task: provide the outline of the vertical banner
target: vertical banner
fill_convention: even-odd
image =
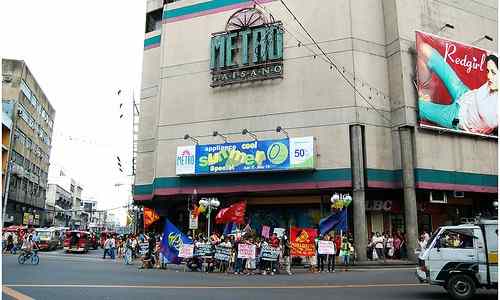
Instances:
[[[262,226],[261,236],[267,238],[269,238],[270,228],[269,226],[265,225]]]
[[[317,236],[317,230],[310,228],[302,228],[292,227],[290,231],[291,233],[291,256],[316,256],[315,245],[315,239]]]
[[[419,115],[421,127],[450,130],[459,132],[493,136],[498,136],[498,117],[497,113],[498,99],[498,81],[497,77],[498,65],[497,54],[472,46],[426,33],[417,31],[416,36],[417,60],[417,82]]]
[[[189,229],[198,229],[198,215],[194,214],[194,212],[190,212],[192,213],[189,213]]]

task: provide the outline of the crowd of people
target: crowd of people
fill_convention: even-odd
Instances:
[[[144,239],[148,241],[148,250],[143,254],[141,268],[166,268],[168,263],[183,263],[188,270],[194,271],[232,273],[236,275],[253,275],[257,274],[268,275],[274,275],[278,273],[292,274],[291,266],[294,261],[300,262],[300,257],[292,259],[290,242],[286,234],[280,237],[274,234],[267,238],[250,233],[242,236],[236,235],[221,235],[216,232],[209,237],[203,234],[199,234],[193,237],[192,233],[188,234],[188,238],[192,240],[194,252],[190,257],[179,258],[175,261],[168,261],[160,249],[161,241],[161,235],[150,234]],[[309,266],[309,271],[314,273],[329,272],[335,272],[335,266],[339,263],[346,266],[353,263],[355,254],[353,241],[350,235],[327,234],[316,238],[315,256],[302,257],[304,264]],[[318,241],[332,241],[334,246],[334,254],[318,254]],[[136,238],[132,237],[120,242],[127,253],[137,253],[134,248]],[[239,245],[247,245],[255,250],[251,256],[243,258],[238,255]],[[220,249],[225,253],[221,257],[217,254]],[[125,254],[127,258],[131,254]],[[268,258],[267,255],[275,255]]]
[[[15,254],[20,250],[30,254],[34,250],[39,249],[39,244],[40,240],[39,236],[36,231],[30,232],[19,231],[17,232],[4,232],[2,239],[2,251],[4,254],[8,253]]]

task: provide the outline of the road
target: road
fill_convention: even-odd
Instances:
[[[341,299],[345,300],[364,299],[449,299],[443,288],[419,284],[413,274],[413,268],[364,269],[351,270],[347,272],[339,270],[335,273],[326,273],[314,274],[299,272],[291,276],[285,275],[266,276],[258,275],[253,276],[183,272],[182,270],[140,270],[135,266],[126,266],[119,261],[103,260],[100,251],[92,251],[87,254],[66,254],[61,251],[40,254],[40,264],[36,266],[30,265],[18,265],[16,256],[4,255],[2,263],[3,299],[25,300],[30,299],[73,299],[215,299],[219,300],[230,299]],[[480,291],[475,298],[483,300],[497,299],[497,291]]]

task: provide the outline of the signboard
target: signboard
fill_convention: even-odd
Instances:
[[[271,261],[277,261],[280,253],[279,249],[268,245],[267,246],[263,246],[261,250],[261,258],[262,260]]]
[[[274,228],[273,233],[275,233],[279,239],[280,238],[285,234],[285,229],[283,228]]]
[[[214,248],[212,244],[208,243],[198,243],[195,245],[193,257],[194,256],[197,257],[212,257],[214,254]]]
[[[332,255],[330,254],[335,254],[335,243],[334,245],[333,241],[319,241],[318,244],[318,254],[327,254]]]
[[[255,245],[247,244],[238,244],[238,253],[237,257],[240,258],[255,258],[256,254],[256,247]]]
[[[187,146],[183,146],[177,147],[176,162],[176,175],[189,174],[193,174],[195,171],[195,145],[191,145]]]
[[[234,13],[227,23],[226,30],[222,32],[212,34],[210,45],[210,66],[212,78],[210,87],[218,87],[233,84],[261,80],[265,80],[279,78],[283,78],[283,30],[281,22],[268,23],[263,14],[255,8],[245,8]]]
[[[497,81],[498,61],[497,54],[476,47],[417,31],[416,35],[417,61],[417,75],[418,103],[420,122],[421,127],[487,136],[498,136],[498,117],[497,113],[498,93]]]
[[[275,140],[252,141],[220,144],[193,145],[190,151],[187,151],[184,146],[177,149],[176,164],[176,175],[202,175],[213,174],[244,173],[270,171],[308,169],[314,169],[314,137],[303,137],[301,138],[295,138]],[[191,166],[188,169],[186,163]]]
[[[229,261],[231,256],[231,247],[229,247],[217,245],[215,248],[215,259],[222,261]]]
[[[193,215],[195,214],[191,213],[189,215],[189,229],[198,229],[198,215]]]
[[[267,238],[269,238],[270,228],[269,226],[265,225],[262,226],[261,236]]]
[[[312,228],[303,228],[291,227],[291,256],[316,256],[315,245],[315,239],[317,236],[317,231]]]
[[[183,244],[179,252],[179,253],[178,257],[185,258],[189,258],[193,257],[194,247],[194,245],[192,244]]]
[[[148,252],[149,246],[148,242],[141,242],[143,243],[139,243],[140,250],[139,251],[141,255],[142,255],[146,254],[147,250]]]
[[[23,216],[23,225],[27,225],[30,224],[30,218],[31,214],[29,213],[24,213]]]
[[[34,220],[33,221],[34,225],[40,225],[40,216],[39,214],[35,214],[34,216]]]

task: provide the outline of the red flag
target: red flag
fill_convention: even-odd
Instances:
[[[158,220],[159,220],[160,216],[154,211],[155,210],[150,208],[144,207],[144,230],[145,230],[152,224]]]
[[[216,216],[216,223],[220,224],[223,223],[228,223],[230,222],[238,224],[242,224],[244,223],[244,219],[246,207],[246,202],[242,201],[237,203],[236,203],[226,208],[221,209]]]
[[[291,247],[291,256],[315,256],[315,239],[317,236],[317,231],[312,228],[303,228],[291,227],[290,237]]]

